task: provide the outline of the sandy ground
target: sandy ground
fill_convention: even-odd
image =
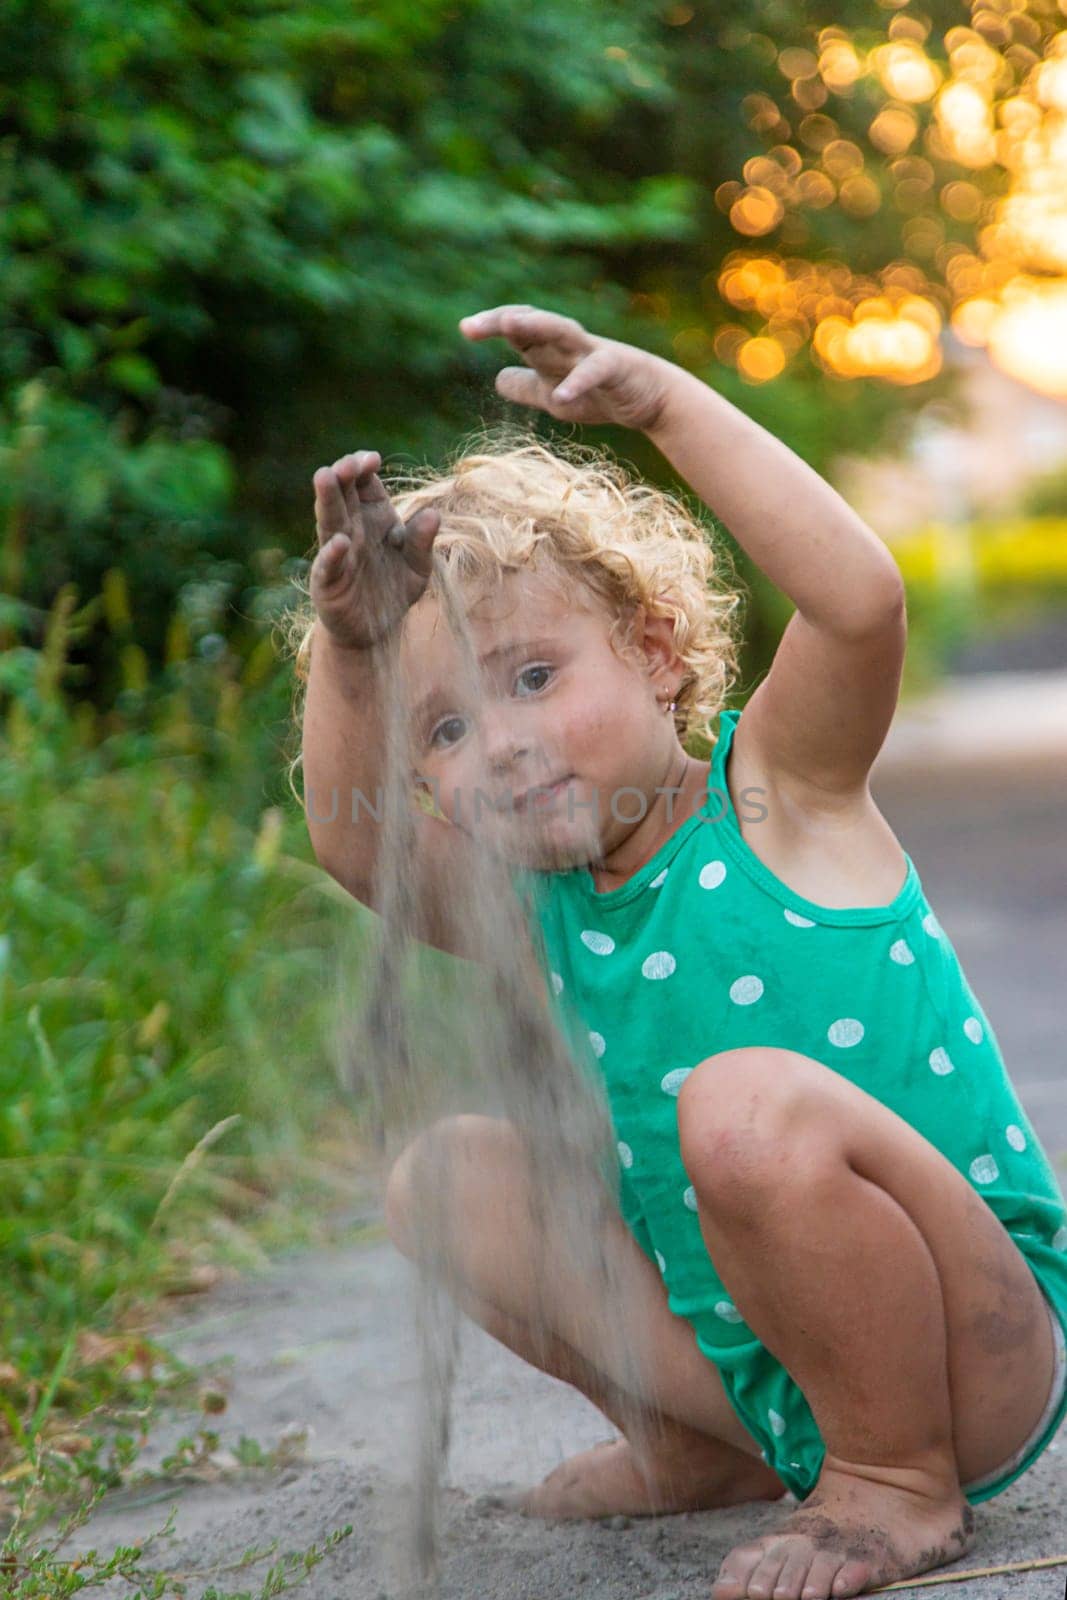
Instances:
[[[410,1269],[383,1236],[374,1179],[368,1183],[366,1230],[351,1248],[280,1261],[264,1276],[222,1288],[166,1336],[183,1357],[218,1371],[230,1403],[216,1423],[224,1445],[246,1434],[269,1447],[285,1427],[312,1427],[307,1460],[284,1471],[228,1482],[128,1494],[101,1510],[89,1532],[97,1547],[141,1537],[178,1506],[177,1532],[154,1559],[169,1571],[189,1573],[189,1600],[211,1586],[206,1570],[277,1538],[281,1550],[302,1550],[349,1522],[354,1531],[317,1567],[301,1591],[310,1600],[394,1600],[408,1592],[403,1559],[417,1381]],[[1013,728],[1009,747],[997,743],[971,687],[957,695],[976,729],[973,748],[957,715],[953,739],[963,758],[937,765],[914,759],[934,712],[900,730],[876,772],[875,795],[915,864],[995,1028],[1028,1111],[1062,1175],[1067,1177],[1067,1075],[1064,1071],[1062,982],[1067,952],[1067,716],[1044,741],[1027,742],[1002,684],[994,719]],[[719,1561],[733,1544],[774,1526],[788,1504],[600,1524],[545,1525],[496,1508],[484,1498],[503,1486],[532,1483],[572,1452],[613,1434],[610,1424],[575,1391],[539,1374],[467,1322],[464,1326],[442,1521],[440,1600],[693,1600],[707,1595]],[[987,1566],[1067,1554],[1067,1435],[1011,1491],[979,1508],[979,1542],[960,1567]],[[1060,1600],[1067,1577],[1067,1565],[902,1592],[967,1600]],[[155,1459],[195,1425],[187,1416],[168,1419],[152,1443]],[[250,1572],[217,1579],[237,1591],[255,1589]],[[1067,696],[1066,674],[1048,692]]]
[[[243,1484],[214,1484],[108,1511],[93,1524],[93,1542],[136,1538],[162,1523],[172,1502],[178,1505],[177,1536],[152,1560],[172,1571],[198,1571],[236,1560],[249,1545],[280,1539],[280,1548],[301,1550],[348,1522],[354,1529],[299,1590],[311,1600],[392,1600],[407,1592],[402,1546],[417,1375],[408,1268],[385,1241],[286,1262],[261,1281],[229,1286],[173,1341],[187,1358],[219,1364],[231,1402],[218,1427],[226,1442],[248,1433],[268,1445],[286,1425],[314,1426],[308,1462],[275,1476],[259,1475]],[[613,1434],[609,1423],[575,1391],[540,1374],[467,1322],[464,1329],[442,1529],[440,1600],[705,1600],[719,1562],[733,1544],[773,1526],[791,1502],[608,1524],[548,1525],[491,1508],[483,1497],[504,1485],[531,1483],[572,1452]],[[980,1542],[963,1565],[982,1566],[1067,1552],[1063,1511],[1067,1486],[1067,1432],[1015,1488],[980,1509]],[[963,1600],[1004,1596],[1046,1600],[1063,1595],[1065,1568],[957,1583],[943,1592]],[[176,1419],[161,1431],[154,1450],[163,1449],[186,1424]],[[238,1591],[253,1587],[247,1575],[226,1579]]]

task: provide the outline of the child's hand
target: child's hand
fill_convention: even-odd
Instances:
[[[440,526],[440,513],[428,507],[420,511],[406,525],[401,522],[377,475],[382,459],[376,451],[361,451],[344,457],[314,474],[316,524],[320,547],[309,575],[309,591],[321,622],[338,643],[348,648],[367,649],[388,635],[425,590],[432,568],[432,547]]]
[[[589,424],[610,423],[647,431],[660,421],[668,393],[671,365],[648,352],[626,344],[590,334],[574,319],[529,306],[513,305],[486,310],[460,320],[462,334],[473,340],[504,336],[533,370],[507,366],[496,375],[496,391],[511,401],[543,409],[557,419]]]

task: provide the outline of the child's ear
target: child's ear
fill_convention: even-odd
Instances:
[[[448,820],[436,804],[431,787],[424,779],[416,779],[413,786],[412,793],[416,806],[427,815],[443,820]]]
[[[652,677],[664,669],[669,669],[676,659],[677,653],[675,645],[673,621],[670,615],[660,614],[650,615],[642,604],[635,614],[635,641],[642,649],[648,660]],[[636,619],[638,612],[640,616],[640,632],[637,632]]]

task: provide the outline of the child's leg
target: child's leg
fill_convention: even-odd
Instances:
[[[810,1406],[828,1450],[818,1485],[780,1532],[734,1550],[723,1563],[712,1600],[849,1596],[957,1559],[972,1541],[973,1514],[958,1487],[998,1467],[1027,1436],[1043,1410],[1053,1377],[1053,1342],[1043,1298],[1027,1262],[989,1207],[938,1150],[885,1106],[817,1061],[780,1049],[740,1049],[712,1057],[694,1069],[678,1100],[681,1153],[695,1190],[703,1236],[728,1293],[755,1334],[797,1381]]]
[[[386,1192],[386,1221],[392,1239],[403,1253],[414,1258],[427,1248],[416,1236],[419,1165],[444,1172],[450,1193],[449,1260],[440,1264],[459,1305],[473,1320],[530,1363],[577,1387],[634,1441],[619,1439],[572,1457],[518,1503],[523,1510],[546,1517],[575,1517],[690,1509],[782,1495],[785,1485],[759,1458],[759,1447],[732,1410],[715,1368],[698,1349],[690,1326],[669,1311],[661,1278],[616,1214],[608,1213],[602,1243],[620,1304],[599,1303],[587,1269],[568,1248],[568,1229],[576,1225],[547,1194],[535,1209],[528,1159],[515,1127],[500,1118],[463,1114],[438,1123],[407,1146],[393,1166]],[[620,1359],[618,1320],[623,1315],[653,1357],[628,1368]],[[642,1392],[632,1393],[635,1375]]]

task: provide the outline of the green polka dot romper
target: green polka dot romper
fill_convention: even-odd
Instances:
[[[993,1032],[908,858],[904,885],[890,905],[832,910],[807,900],[783,884],[744,842],[726,781],[726,763],[740,711],[723,711],[704,803],[621,888],[599,894],[586,866],[558,873],[514,872],[560,1024],[583,1068],[605,1084],[617,1141],[619,1206],[628,1228],[662,1275],[672,1311],[692,1323],[701,1350],[718,1368],[731,1403],[787,1486],[802,1500],[816,1483],[825,1447],[800,1388],[745,1325],[715,1271],[700,1233],[696,1197],[678,1150],[677,1096],[690,1071],[711,1054],[744,1046],[778,1047],[803,1053],[854,1083],[906,1120],[950,1160],[990,1206],[1024,1254],[1061,1324],[1067,1327],[1067,1215],[1056,1177],[1013,1088]],[[1049,1443],[1067,1408],[1065,1395],[1035,1453]],[[1007,1487],[1000,1482],[967,1495],[976,1502]]]

